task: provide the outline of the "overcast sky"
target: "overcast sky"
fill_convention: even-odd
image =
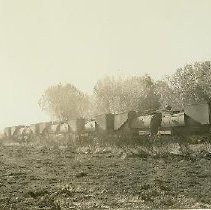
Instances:
[[[137,75],[149,74],[156,79],[160,78],[164,75],[173,73],[177,68],[194,61],[211,60],[211,0],[17,0],[0,0],[0,70],[1,74],[0,81],[1,86],[0,93],[1,97],[0,112],[0,127],[48,120],[47,114],[41,112],[37,103],[43,91],[49,86],[60,82],[73,84],[83,91],[91,92],[96,81],[106,75],[118,75],[122,74]]]

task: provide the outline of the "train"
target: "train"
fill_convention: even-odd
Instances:
[[[173,110],[168,106],[166,109],[160,110],[131,111],[117,114],[107,113],[95,116],[90,119],[80,118],[70,120],[67,122],[43,122],[34,124],[9,127],[6,127],[1,138],[17,140],[18,141],[29,141],[38,136],[45,138],[51,137],[53,135],[60,135],[69,137],[71,136],[75,136],[79,139],[84,139],[95,136],[117,136],[121,139],[126,139],[122,137],[132,138],[136,136],[136,138],[145,136],[175,136],[208,135],[211,135],[211,106],[207,103],[199,103],[197,104],[192,104],[184,106],[184,109],[180,110]]]

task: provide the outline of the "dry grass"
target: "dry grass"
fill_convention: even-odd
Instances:
[[[65,144],[65,141],[50,140],[27,144],[9,144],[0,146],[2,156],[2,160],[0,169],[1,185],[0,208],[5,209],[119,209],[186,208],[211,208],[211,200],[209,195],[210,189],[210,161],[208,156],[204,156],[202,151],[210,149],[210,144],[194,144],[190,145],[190,149],[195,155],[189,156],[181,155],[178,143],[169,142],[164,150],[162,144],[157,142],[151,148],[144,144],[140,144],[110,145],[101,143],[102,140],[94,139],[95,144],[82,144],[79,142],[74,146]]]

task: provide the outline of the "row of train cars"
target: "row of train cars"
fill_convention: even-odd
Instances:
[[[44,122],[28,125],[23,125],[5,128],[1,137],[5,139],[11,139],[19,141],[28,141],[37,136],[45,137],[49,137],[49,135],[76,135],[85,138],[86,136],[101,135],[108,135],[106,134],[124,136],[128,134],[131,136],[140,136],[171,135],[171,136],[180,135],[210,134],[210,124],[211,120],[210,109],[210,105],[205,103],[198,104],[186,105],[183,110],[178,111],[174,111],[170,109],[146,112],[142,112],[131,111],[127,113],[113,114],[104,114],[94,117],[94,119],[89,119],[80,118],[63,123],[61,122]]]

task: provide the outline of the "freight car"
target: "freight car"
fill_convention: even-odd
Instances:
[[[20,126],[8,127],[4,129],[4,137],[21,141],[28,141],[37,136],[49,138],[56,135],[60,135],[68,137],[74,136],[81,141],[87,141],[87,137],[102,137],[106,140],[116,137],[123,141],[127,138],[129,140],[134,137],[139,138],[149,136],[163,135],[174,136],[187,136],[199,134],[202,135],[210,135],[210,123],[211,119],[210,114],[210,105],[205,103],[193,104],[185,106],[184,110],[174,111],[170,109],[153,111],[141,112],[133,111],[116,114],[109,113],[96,116],[90,120],[82,118],[74,119],[67,122],[45,122],[34,124],[27,126]]]
[[[211,127],[210,122],[211,118],[210,111],[210,105],[205,103],[200,103],[202,104],[196,104],[186,105],[182,111],[162,112],[162,119],[160,129],[160,134],[177,135],[189,136],[192,135],[201,135],[205,134],[210,135],[210,129]]]
[[[30,140],[36,135],[42,135],[48,126],[49,122],[44,122],[46,123],[40,123],[28,125],[22,125],[10,127],[6,127],[4,130],[4,133],[3,137],[4,139],[8,139],[18,141],[24,141],[28,142]]]
[[[104,135],[113,133],[114,135],[125,136],[125,135],[132,136],[153,136],[157,135],[180,136],[203,135],[210,135],[211,126],[210,125],[210,105],[205,103],[200,104],[193,104],[185,106],[183,110],[176,111],[170,110],[159,110],[152,112],[144,113],[139,113],[135,111],[131,111],[127,113],[113,114],[106,114],[97,116],[94,120],[87,121],[84,127],[84,132],[88,134],[92,133],[97,134],[104,134]]]
[[[19,141],[27,141],[31,140],[35,137],[45,138],[49,138],[53,136],[60,135],[66,136],[71,134],[72,135],[79,135],[81,134],[84,127],[85,121],[85,119],[82,118],[71,120],[68,122],[44,122],[28,125],[22,125],[18,126],[8,127],[5,128],[3,133],[2,138],[14,140]]]

